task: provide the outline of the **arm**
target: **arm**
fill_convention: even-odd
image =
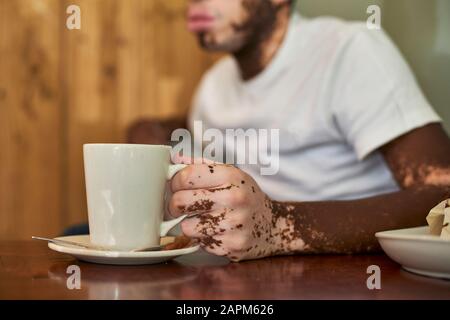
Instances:
[[[291,219],[309,246],[306,251],[321,253],[333,252],[338,253],[350,253],[369,252],[378,249],[378,244],[374,236],[376,232],[384,230],[420,226],[426,223],[425,218],[431,208],[441,201],[450,197],[450,141],[440,125],[434,124],[413,131],[397,139],[381,148],[382,153],[392,173],[402,190],[398,192],[360,200],[307,203],[298,203],[294,206],[297,214],[291,215]],[[280,217],[286,216],[286,204],[274,203],[280,208]],[[307,230],[316,230],[316,237]]]
[[[431,208],[441,201],[450,197],[449,189],[434,187],[425,187],[423,188],[413,188],[394,193],[360,200],[346,201],[335,201],[303,203],[281,203],[275,202],[273,211],[282,225],[293,225],[298,235],[305,242],[305,246],[296,250],[307,253],[361,253],[379,251],[379,246],[374,234],[379,231],[419,226],[426,224],[425,218]],[[288,211],[288,207],[295,208]]]
[[[450,196],[450,142],[440,125],[429,125],[406,134],[380,149],[389,167],[402,189],[398,192],[365,199],[349,201],[301,202],[292,203],[272,201],[265,196],[252,178],[236,168],[224,165],[193,165],[182,171],[172,180],[172,188],[175,193],[170,202],[170,212],[175,216],[186,212],[203,211],[202,216],[185,220],[182,225],[183,232],[189,236],[199,238],[207,250],[215,254],[226,256],[235,261],[258,258],[272,255],[302,252],[307,253],[358,253],[375,251],[379,249],[374,233],[383,230],[423,225],[428,212],[434,205]]]

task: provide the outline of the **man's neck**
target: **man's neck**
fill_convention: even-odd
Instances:
[[[272,60],[280,48],[289,26],[290,8],[287,6],[283,6],[277,11],[275,25],[270,30],[262,31],[261,37],[241,50],[233,54],[237,61],[241,72],[242,79],[246,81],[252,79],[264,70]]]

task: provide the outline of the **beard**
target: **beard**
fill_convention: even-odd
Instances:
[[[250,50],[262,44],[271,34],[275,27],[276,22],[277,8],[271,1],[262,0],[243,0],[242,5],[247,17],[243,22],[230,25],[232,30],[229,36],[222,39],[213,32],[203,32],[198,35],[198,40],[201,47],[206,50],[211,51],[222,51],[234,54],[244,51]]]

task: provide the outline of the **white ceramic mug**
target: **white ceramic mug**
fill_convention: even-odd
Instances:
[[[119,144],[84,144],[84,161],[90,235],[90,239],[92,244],[119,251],[125,251],[155,246],[159,245],[161,237],[166,235],[169,230],[183,220],[186,215],[170,221],[163,222],[164,198],[166,183],[180,170],[187,166],[182,164],[174,165],[170,164],[170,153],[171,147],[155,145]]]

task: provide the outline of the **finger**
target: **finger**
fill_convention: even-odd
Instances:
[[[188,166],[176,174],[171,181],[171,187],[173,192],[181,190],[200,189],[204,189],[218,187],[229,183],[233,177],[239,173],[238,169],[230,165],[206,164],[194,164]]]
[[[220,235],[213,237],[213,241],[204,239],[200,240],[200,244],[204,250],[210,253],[218,256],[222,256],[226,257],[233,262],[237,262],[243,260],[247,256],[247,253],[239,251],[235,251],[229,248],[227,244],[227,239],[229,239],[229,235]]]
[[[174,217],[177,217],[183,214],[205,213],[225,208],[232,209],[238,204],[236,199],[241,199],[234,191],[236,187],[230,186],[230,188],[226,187],[222,188],[209,189],[187,190],[181,190],[172,194],[169,201],[168,208],[170,215]]]
[[[181,190],[172,194],[169,203],[168,207],[170,215],[174,217],[180,216],[184,214],[205,213],[218,209],[220,205],[215,198],[218,198],[207,194],[207,190]]]
[[[212,236],[223,235],[231,230],[230,222],[226,220],[226,211],[217,211],[219,212],[205,213],[201,214],[195,217],[190,218],[186,218],[181,224],[181,228],[184,234],[188,237],[200,239],[212,237]]]
[[[220,256],[228,256],[230,253],[224,244],[226,240],[225,239],[226,236],[219,235],[214,237],[213,236],[212,240],[208,238],[200,240],[200,244],[203,249],[208,252],[215,255]]]

